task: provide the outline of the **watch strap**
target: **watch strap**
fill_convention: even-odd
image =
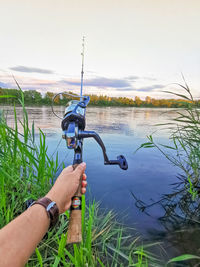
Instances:
[[[54,226],[57,222],[59,217],[59,210],[56,204],[57,203],[53,201],[46,197],[45,197],[38,199],[39,200],[33,202],[31,205],[31,206],[37,204],[42,205],[45,209],[49,218],[50,218],[50,228]]]

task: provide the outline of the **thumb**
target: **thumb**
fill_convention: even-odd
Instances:
[[[74,172],[78,177],[82,176],[86,168],[86,164],[87,163],[83,162],[82,163],[78,165],[74,171]]]

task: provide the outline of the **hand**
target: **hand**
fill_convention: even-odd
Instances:
[[[47,194],[46,197],[47,197],[53,201],[55,201],[59,209],[60,214],[64,212],[71,207],[71,199],[74,195],[78,188],[80,180],[81,175],[82,177],[82,194],[85,194],[87,185],[86,178],[87,177],[85,173],[84,172],[86,168],[86,164],[85,163],[80,163],[74,171],[72,166],[69,166],[63,170],[57,179],[55,183],[51,189]]]

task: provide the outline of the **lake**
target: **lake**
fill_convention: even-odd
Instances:
[[[147,136],[153,133],[156,143],[169,144],[169,130],[154,125],[160,123],[166,123],[175,116],[175,111],[170,109],[148,108],[88,107],[86,118],[86,130],[93,130],[99,133],[106,147],[108,155],[110,159],[115,159],[118,155],[123,154],[127,159],[129,167],[127,171],[123,171],[117,166],[105,166],[103,163],[103,155],[101,150],[97,143],[92,139],[84,139],[84,145],[83,160],[87,163],[87,167],[86,171],[88,184],[88,189],[86,195],[87,201],[94,199],[101,203],[101,207],[110,210],[114,210],[118,215],[119,220],[129,226],[135,228],[145,239],[166,240],[167,236],[167,232],[166,227],[160,219],[165,213],[164,209],[159,205],[155,205],[150,209],[149,214],[142,212],[136,207],[136,202],[132,194],[133,194],[140,200],[148,204],[154,201],[159,201],[164,194],[168,194],[172,192],[172,183],[177,182],[178,169],[170,164],[166,158],[157,149],[142,149],[134,153],[141,144],[147,141]],[[50,107],[44,106],[42,107],[27,107],[30,122],[34,121],[37,134],[39,128],[47,135],[48,154],[55,156],[55,151],[58,151],[59,161],[64,162],[66,166],[72,164],[73,160],[73,151],[67,149],[65,141],[62,138],[62,131],[60,125],[61,121],[53,115]],[[9,124],[13,126],[13,107],[3,107],[8,120]],[[58,115],[62,117],[64,113],[64,107],[56,106],[55,110]],[[17,107],[17,112],[20,118],[21,108]]]

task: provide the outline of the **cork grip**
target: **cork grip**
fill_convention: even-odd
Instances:
[[[67,244],[76,243],[80,243],[82,240],[82,227],[81,210],[81,206],[77,207],[80,209],[76,209],[76,205],[75,204],[74,206],[74,201],[78,201],[76,200],[72,200],[72,204],[71,208],[74,208],[75,207],[75,209],[71,209],[69,223],[67,237]],[[80,181],[79,186],[74,196],[79,197],[81,198],[82,194],[81,192],[82,184],[82,177],[80,177]],[[77,164],[73,165],[74,170],[79,165]]]

